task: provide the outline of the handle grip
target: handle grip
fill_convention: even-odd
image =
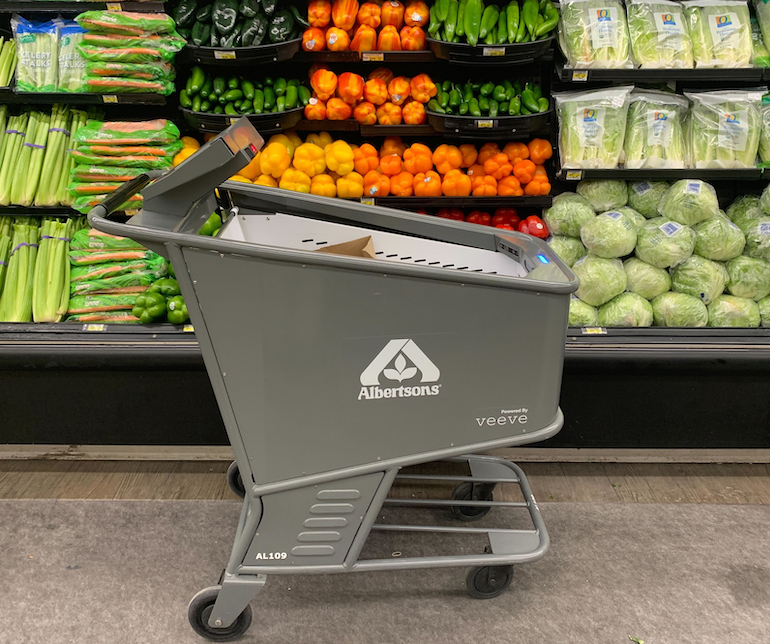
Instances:
[[[91,216],[103,218],[116,211],[133,196],[139,192],[144,188],[153,180],[163,174],[161,171],[149,171],[149,172],[141,174],[120,186],[117,190],[111,193],[99,204],[94,207],[89,213],[89,219]]]

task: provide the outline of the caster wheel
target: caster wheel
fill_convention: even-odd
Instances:
[[[470,596],[477,599],[490,599],[498,596],[504,592],[510,585],[513,579],[513,566],[485,566],[472,568],[469,572],[466,578],[466,589]]]
[[[494,484],[474,483],[467,482],[459,485],[454,491],[452,495],[452,500],[493,501],[493,496]],[[459,506],[451,506],[452,513],[456,519],[467,522],[479,520],[483,517],[490,511],[491,507],[467,506],[457,505]]]
[[[202,590],[193,597],[188,608],[188,618],[191,625],[197,634],[213,642],[226,642],[233,641],[241,637],[250,627],[252,619],[252,611],[249,605],[228,628],[213,628],[209,626],[208,621],[222,586],[214,586]]]
[[[237,463],[236,461],[233,461],[228,468],[226,476],[227,478],[227,482],[231,490],[238,496],[242,498],[245,497],[245,487],[242,480]]]

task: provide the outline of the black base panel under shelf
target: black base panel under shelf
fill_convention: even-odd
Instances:
[[[442,208],[457,208],[487,211],[500,208],[537,209],[549,207],[552,202],[552,196],[543,196],[501,197],[497,196],[475,197],[471,196],[465,197],[399,197],[393,196],[374,198],[375,205],[406,210],[436,210]]]
[[[0,89],[0,104],[18,104],[22,105],[33,104],[54,104],[91,105],[100,104],[147,105],[162,106],[166,105],[166,99],[163,95],[151,93],[138,93],[134,94],[128,93],[107,94],[91,93],[56,93],[16,92],[7,87]]]
[[[561,168],[556,174],[557,179],[572,182],[584,179],[602,179],[635,181],[650,180],[667,180],[674,181],[682,179],[700,179],[704,181],[757,181],[762,178],[763,170],[758,168],[736,169],[587,169],[582,170]]]
[[[439,61],[430,50],[414,51],[384,51],[380,52],[374,51],[365,52],[351,51],[331,51],[325,50],[318,52],[308,52],[302,51],[295,55],[294,60],[310,64],[317,63],[353,63],[366,62],[388,64],[417,64],[434,63]]]
[[[581,83],[590,82],[617,83],[650,83],[659,84],[671,81],[686,83],[724,83],[729,84],[760,83],[766,70],[762,68],[703,68],[681,69],[603,69],[599,68],[581,69],[574,69],[565,66],[563,59],[558,59],[555,65],[556,75],[560,81],[574,83],[573,87],[578,90]]]
[[[183,53],[196,62],[202,64],[227,66],[268,64],[292,59],[300,51],[301,38],[281,43],[273,43],[250,47],[223,48],[219,47],[201,46],[189,44],[184,48]]]
[[[451,43],[431,38],[427,38],[428,47],[438,59],[446,60],[450,63],[458,65],[494,67],[515,66],[529,64],[541,58],[551,55],[551,49],[556,37],[552,35],[541,40],[527,43],[509,43],[497,45],[485,45],[480,43],[474,47],[466,43]]]
[[[165,2],[155,0],[114,2],[70,1],[14,0],[0,0],[0,13],[24,12],[29,13],[81,13],[87,11],[108,9],[108,5],[120,5],[120,10],[131,12],[143,12],[162,13],[165,9]]]

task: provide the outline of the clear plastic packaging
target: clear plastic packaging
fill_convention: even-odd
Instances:
[[[697,328],[706,326],[709,319],[709,314],[705,304],[698,298],[682,293],[666,292],[653,299],[651,303],[653,308],[654,322],[656,326]]]
[[[658,210],[662,216],[683,225],[691,226],[704,220],[717,216],[719,212],[719,205],[716,191],[712,185],[697,179],[683,179],[672,184],[659,203]]]
[[[692,43],[695,66],[701,68],[720,68],[751,67],[753,50],[748,3],[740,0],[691,0],[684,3]]]
[[[694,64],[691,41],[683,5],[679,2],[674,2],[667,0],[628,0],[627,7],[628,28],[634,60],[642,68],[660,68],[667,69],[692,68]]]
[[[629,53],[629,37],[624,4],[618,0],[563,0],[560,4],[559,43],[571,68],[634,68]]]
[[[658,268],[666,268],[677,265],[692,255],[695,241],[695,232],[689,226],[685,226],[663,217],[648,220],[640,229],[639,228],[635,253],[638,258]]]
[[[708,327],[740,327],[749,328],[758,327],[761,319],[757,303],[750,299],[728,295],[721,295],[708,305]]]
[[[770,52],[767,48],[758,22],[756,18],[751,18],[751,27],[753,54],[753,63],[755,67],[770,67]]]
[[[653,319],[653,310],[649,301],[635,293],[627,292],[622,293],[600,307],[598,311],[600,325],[607,327],[648,327],[652,325]]]
[[[683,96],[665,92],[635,90],[630,96],[624,145],[625,159],[625,167],[636,169],[686,168],[685,142],[686,120],[690,102]]]
[[[576,294],[583,301],[593,306],[601,306],[627,289],[627,278],[620,259],[609,259],[598,257],[594,255],[587,255],[576,262],[572,268],[574,273],[580,279],[580,284]]]
[[[59,31],[58,66],[58,76],[57,91],[77,93],[84,91],[85,61],[77,50],[77,45],[82,41],[85,31],[77,23],[68,21],[62,24]]]
[[[693,255],[671,270],[672,290],[694,296],[702,300],[704,304],[708,304],[714,299],[723,293],[728,279],[728,274],[724,264]]]
[[[81,13],[76,19],[82,27],[92,32],[122,34],[141,37],[152,34],[165,34],[174,32],[175,24],[171,16],[159,13],[148,13],[98,10]]]
[[[17,56],[16,85],[17,90],[21,92],[36,92],[51,93],[56,92],[58,77],[58,35],[60,23],[56,21],[49,21],[41,23],[30,21],[14,13],[11,23],[15,39]]]
[[[760,167],[770,167],[770,96],[763,96],[761,104],[761,128],[759,145],[759,149]]]

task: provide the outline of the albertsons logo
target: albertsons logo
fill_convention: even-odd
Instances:
[[[361,387],[357,400],[434,396],[440,393],[441,384],[424,384],[438,382],[441,372],[412,339],[393,339],[386,345],[362,373],[360,377]],[[382,387],[379,382],[381,377],[400,385],[392,387]],[[419,375],[419,385],[409,383]]]
[[[596,110],[592,109],[584,109],[583,122],[596,122]]]
[[[664,121],[668,118],[666,113],[665,112],[655,111],[653,115],[653,120],[656,121]]]
[[[673,14],[662,14],[661,19],[662,17],[662,24],[665,25],[676,25],[676,22],[674,17]]]
[[[715,16],[716,24],[717,28],[724,27],[732,25],[731,18],[729,14],[725,14],[727,15]]]
[[[725,118],[727,123],[740,124],[740,121],[737,114],[733,113],[725,113]]]
[[[611,17],[608,9],[597,9],[597,21],[600,22],[611,21]]]

